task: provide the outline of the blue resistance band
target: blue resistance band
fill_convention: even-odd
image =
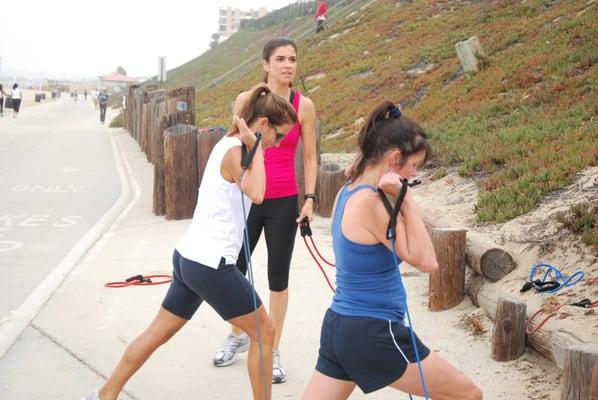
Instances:
[[[256,330],[260,359],[260,369],[262,377],[262,381],[264,392],[264,400],[268,400],[267,382],[266,380],[264,358],[262,344],[262,338],[257,305],[257,297],[254,280],[251,256],[249,248],[250,248],[247,225],[247,213],[245,208],[244,195],[241,189],[241,201],[245,227],[244,228],[244,238],[243,236],[245,258],[247,263],[249,276],[249,281],[252,287],[253,291],[252,295],[256,321]],[[246,148],[243,144],[242,160],[241,163],[242,171],[240,181],[242,183],[245,171],[249,168],[262,136],[261,132],[256,132],[257,139],[250,151],[246,153]]]
[[[379,189],[379,192],[383,203],[390,215],[390,219],[387,229],[387,239],[391,241],[393,258],[395,263],[395,266],[400,273],[398,258],[395,245],[396,237],[396,225],[398,216],[404,199],[409,186],[414,186],[420,183],[417,180],[410,184],[407,179],[401,179],[402,185],[395,204],[394,208],[391,207],[388,199],[385,195],[383,191]],[[405,301],[405,311],[407,316],[412,343],[414,350],[422,387],[426,400],[429,400],[429,397],[421,362],[410,315],[407,304]],[[409,398],[413,400],[412,394],[409,394]]]
[[[422,385],[423,390],[426,400],[429,400],[429,397],[425,379],[419,355],[419,351],[416,342],[415,334],[412,326],[412,322],[410,316],[409,310],[406,301],[405,304],[405,311],[407,316],[409,327],[412,343],[414,350],[418,367],[419,374]],[[396,268],[400,272],[398,260],[398,257],[396,253],[395,240],[393,239],[391,243],[393,249],[392,253]],[[413,400],[412,394],[409,394],[409,399]]]
[[[247,217],[242,191],[241,193],[241,200],[245,224],[244,235],[244,251],[247,263],[250,283],[253,289],[253,303],[255,312],[256,324],[256,329],[260,358],[260,368],[262,377],[264,392],[264,399],[268,400],[267,387],[267,383],[265,373],[265,367],[263,353],[261,332],[258,312],[257,309],[257,296],[254,282],[253,269],[249,247],[250,245],[247,230]]]
[[[563,273],[557,268],[549,264],[540,262],[533,265],[529,275],[528,281],[531,283],[538,270],[545,268],[546,270],[541,281],[542,283],[547,282],[547,278],[552,274],[553,279],[559,285],[551,289],[543,291],[542,293],[554,293],[565,287],[569,287],[574,285],[581,281],[585,276],[584,272],[580,270],[569,276]]]

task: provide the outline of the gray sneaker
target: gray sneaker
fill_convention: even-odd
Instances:
[[[80,400],[101,400],[100,398],[97,390],[94,391],[88,394]]]
[[[249,339],[248,335],[244,333],[237,335],[231,332],[227,336],[220,350],[215,355],[213,358],[213,362],[215,366],[220,367],[231,365],[233,363],[237,353],[247,352],[249,345]]]
[[[273,351],[273,371],[272,382],[273,384],[277,384],[285,382],[287,379],[286,373],[285,372],[281,365],[280,357],[280,353],[278,350],[274,350],[276,351]]]

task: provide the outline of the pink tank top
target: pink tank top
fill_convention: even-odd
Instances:
[[[301,126],[298,121],[286,135],[277,148],[273,147],[266,149],[265,154],[266,190],[264,199],[269,199],[285,197],[297,195],[298,191],[295,173],[295,156],[296,150],[301,134]],[[294,109],[298,113],[301,94],[296,90],[293,102]]]

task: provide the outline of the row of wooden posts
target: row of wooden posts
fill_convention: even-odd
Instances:
[[[194,108],[195,92],[194,87],[183,87],[168,91],[158,89],[154,87],[142,87],[135,85],[129,88],[124,126],[138,142],[140,147],[154,167],[153,212],[157,215],[163,215],[168,219],[184,219],[191,218],[196,207],[197,193],[209,155],[214,146],[226,133],[226,129],[217,127],[199,128],[195,126]],[[320,216],[330,217],[335,195],[345,180],[343,166],[331,163],[319,166],[318,184],[316,191],[319,197],[316,210]],[[303,199],[304,190],[302,145],[298,145],[296,157],[296,167],[299,192],[299,200]],[[319,123],[318,125],[318,153],[319,151]]]

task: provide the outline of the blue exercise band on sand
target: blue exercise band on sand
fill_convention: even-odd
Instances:
[[[546,280],[550,274],[554,274],[553,279],[556,284],[554,288],[543,290],[542,293],[554,293],[565,287],[569,287],[574,285],[581,281],[585,277],[585,273],[583,271],[579,270],[568,276],[560,271],[559,269],[547,263],[540,262],[533,265],[528,278],[528,282],[533,282],[533,279],[539,269],[545,268],[546,272],[541,280],[542,283],[550,282]]]

